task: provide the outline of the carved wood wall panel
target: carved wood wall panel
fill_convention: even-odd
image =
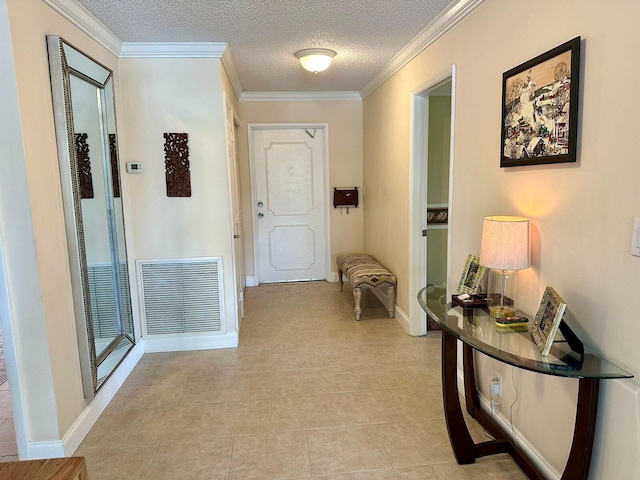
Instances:
[[[117,153],[116,134],[108,134],[109,146],[110,158],[111,172],[112,178],[113,194],[114,198],[120,197],[120,189],[119,166]]]
[[[89,198],[94,198],[94,193],[92,179],[91,166],[89,152],[89,146],[87,142],[88,134],[86,133],[74,133],[74,145],[77,164],[78,175],[81,197],[82,199]]]
[[[191,197],[191,192],[189,162],[188,137],[188,133],[164,133],[165,143],[164,147],[165,151],[165,165],[167,197]]]

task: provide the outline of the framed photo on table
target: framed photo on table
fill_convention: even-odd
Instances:
[[[580,36],[569,41],[504,73],[502,89],[501,143],[500,166],[505,167],[570,162],[576,162],[580,57]]]
[[[469,254],[458,286],[458,292],[473,295],[477,294],[479,290],[481,280],[484,273],[484,267],[480,265],[480,260],[478,256]]]
[[[539,308],[531,325],[530,331],[533,339],[543,356],[548,355],[551,348],[564,313],[566,309],[566,304],[553,288],[547,287],[543,295]]]

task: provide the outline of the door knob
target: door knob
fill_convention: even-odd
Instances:
[[[258,213],[258,218],[263,218],[264,216],[264,214],[262,213]]]
[[[263,205],[264,205],[262,201],[259,201],[257,205],[259,206],[257,207],[263,207]]]

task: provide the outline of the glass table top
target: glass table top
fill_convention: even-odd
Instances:
[[[571,350],[559,335],[548,356],[543,356],[533,341],[527,328],[501,328],[497,326],[493,317],[483,308],[474,308],[466,309],[446,302],[445,290],[444,286],[428,286],[418,292],[418,300],[424,311],[448,333],[482,353],[505,363],[528,370],[549,375],[577,378],[630,378],[634,376],[586,349],[582,357]],[[530,325],[532,319],[528,316]],[[524,315],[520,311],[517,315]]]

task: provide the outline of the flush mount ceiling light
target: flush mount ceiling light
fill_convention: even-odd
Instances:
[[[296,58],[300,61],[301,65],[307,70],[311,72],[316,73],[326,70],[330,65],[333,58],[336,54],[334,50],[316,48],[314,49],[307,49],[301,50],[295,53]]]

